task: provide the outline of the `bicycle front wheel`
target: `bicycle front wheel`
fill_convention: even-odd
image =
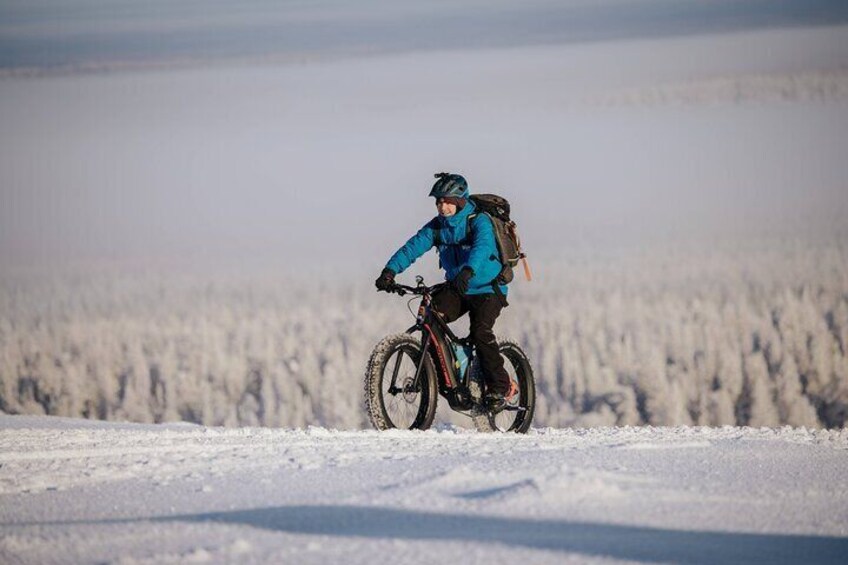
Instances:
[[[434,420],[438,396],[436,381],[436,371],[428,355],[424,360],[424,365],[416,380],[416,372],[422,354],[420,341],[413,335],[403,333],[386,337],[375,347],[369,359],[365,377],[365,403],[366,411],[373,426],[379,431],[393,428],[406,429],[428,429]]]

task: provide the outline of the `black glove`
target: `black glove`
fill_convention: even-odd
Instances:
[[[388,291],[395,283],[395,277],[396,273],[392,269],[384,268],[380,276],[376,279],[375,284],[378,291]]]
[[[464,267],[456,277],[451,281],[451,285],[456,292],[461,296],[465,294],[468,291],[470,280],[475,274],[472,268],[468,267]]]

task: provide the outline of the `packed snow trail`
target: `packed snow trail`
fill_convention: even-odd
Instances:
[[[742,428],[606,428],[571,430],[536,429],[527,435],[481,434],[456,428],[425,432],[382,432],[205,428],[188,425],[107,424],[57,418],[2,416],[0,420],[0,563],[188,562],[373,563],[376,558],[411,564],[452,560],[470,563],[655,562],[702,563],[844,563],[848,545],[848,431],[775,430]]]

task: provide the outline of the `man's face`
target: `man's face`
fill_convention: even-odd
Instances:
[[[436,206],[439,214],[444,217],[448,217],[454,215],[457,210],[457,205],[448,202],[443,198],[437,198],[436,201]]]

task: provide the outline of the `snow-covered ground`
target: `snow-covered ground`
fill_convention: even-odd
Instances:
[[[655,428],[537,429],[525,436],[480,434],[450,427],[428,432],[384,432],[209,428],[186,425],[109,424],[57,418],[0,416],[0,563],[157,563],[180,562],[300,563],[449,562],[476,563],[651,562],[710,563],[843,563],[848,551],[848,431],[733,428]]]

